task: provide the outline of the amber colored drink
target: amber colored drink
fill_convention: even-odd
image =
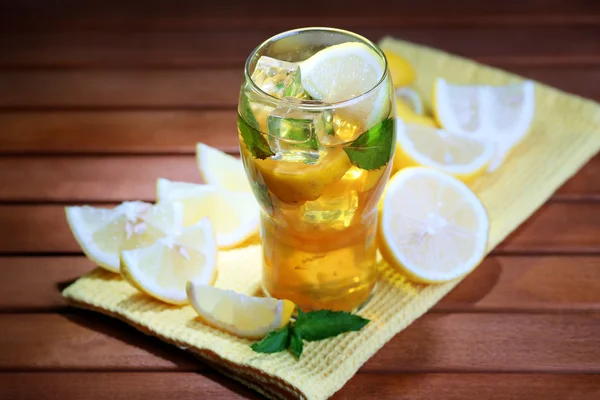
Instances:
[[[385,93],[366,96],[362,105],[358,102],[329,104],[312,100],[300,89],[293,99],[278,100],[277,93],[262,93],[256,82],[248,82],[249,77],[269,88],[280,87],[295,65],[285,63],[301,61],[325,46],[318,40],[322,37],[341,41],[366,40],[350,33],[334,30],[316,30],[300,30],[297,35],[276,37],[257,49],[247,64],[247,81],[241,90],[238,123],[241,155],[256,198],[262,208],[261,235],[263,246],[263,288],[268,295],[291,300],[304,310],[326,309],[354,311],[369,298],[377,281],[376,250],[377,205],[390,174],[391,162],[386,162],[378,168],[361,168],[360,160],[353,159],[348,147],[368,129],[385,121],[393,124],[394,110],[390,84],[381,88]],[[375,95],[383,111],[376,119],[362,120],[356,110],[359,105],[362,113]],[[255,61],[263,55],[287,61],[264,69],[266,75],[261,78],[257,68],[262,61]],[[307,33],[301,42],[311,44],[306,51],[296,45],[296,36]],[[295,51],[285,52],[287,37]],[[266,51],[275,47],[279,50],[275,55]],[[388,156],[394,155],[391,147]],[[261,47],[267,49],[261,54]]]

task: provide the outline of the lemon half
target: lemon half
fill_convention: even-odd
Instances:
[[[476,267],[484,257],[487,245],[489,222],[486,212],[480,200],[464,183],[449,175],[431,168],[420,167],[402,169],[391,179],[384,198],[380,218],[379,234],[380,251],[386,261],[414,281],[429,283],[438,283],[458,278],[466,274]]]

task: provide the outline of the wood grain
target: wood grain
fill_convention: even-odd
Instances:
[[[383,400],[396,400],[400,399],[421,400],[441,399],[448,400],[481,399],[508,400],[530,400],[536,398],[547,400],[587,400],[600,397],[600,378],[593,375],[517,374],[376,374],[358,373],[340,391],[333,396],[332,400],[378,399]],[[212,372],[208,371],[200,373],[162,373],[158,372],[142,373],[131,372],[117,373],[106,372],[100,373],[73,372],[67,373],[0,373],[0,395],[6,395],[8,399],[40,399],[53,400],[76,399],[102,400],[108,398],[115,400],[140,400],[164,398],[176,398],[180,400],[197,400],[200,394],[202,398],[219,399],[258,399],[262,398],[240,384]]]
[[[522,253],[600,253],[600,203],[586,203],[555,202],[546,204],[518,229],[502,244],[495,250],[496,254],[517,252]],[[62,205],[0,205],[0,225],[3,229],[0,233],[0,253],[80,253],[80,249],[68,228]]]
[[[121,155],[115,156],[100,155],[96,156],[30,156],[0,157],[0,201],[49,202],[117,202],[136,199],[155,202],[156,190],[156,179],[160,177],[174,180],[201,183],[196,161],[194,155]],[[600,156],[597,156],[559,190],[553,199],[574,200],[589,200],[600,199]],[[196,146],[190,143],[189,147],[193,152]],[[235,136],[231,135],[233,140],[238,140]]]
[[[600,12],[597,3],[592,0],[569,1],[553,0],[538,2],[505,1],[491,6],[476,0],[463,0],[457,6],[432,0],[418,2],[385,0],[372,7],[365,7],[360,3],[353,4],[340,0],[331,0],[326,8],[314,0],[308,0],[292,14],[282,10],[278,1],[272,0],[262,2],[260,7],[238,0],[233,0],[226,3],[212,3],[207,8],[202,2],[180,1],[177,7],[172,7],[168,1],[134,2],[123,3],[116,1],[89,1],[84,4],[74,0],[60,2],[61,7],[56,7],[54,3],[35,0],[9,2],[0,9],[2,31],[43,31],[116,30],[127,31],[146,30],[161,31],[267,27],[282,30],[305,26],[334,26],[343,28],[417,26],[559,25],[572,24],[592,24],[598,21]]]
[[[432,309],[437,312],[575,312],[600,311],[600,292],[597,288],[597,283],[600,279],[600,256],[529,256],[525,257],[505,256],[490,256],[456,288]],[[37,312],[64,311],[67,305],[60,292],[68,284],[94,268],[94,264],[83,256],[65,257],[0,257],[0,312]]]
[[[228,152],[239,152],[235,110],[157,111],[56,111],[34,112],[0,112],[0,144],[0,153],[177,153],[194,154],[196,142],[202,142]]]
[[[361,371],[384,372],[550,372],[573,373],[577,372],[600,373],[600,319],[597,315],[557,314],[524,315],[520,314],[460,314],[430,313],[419,319],[404,331],[397,335],[362,366]],[[151,371],[166,370],[195,371],[202,368],[192,357],[155,339],[149,338],[120,322],[90,312],[72,314],[0,314],[0,345],[4,350],[0,356],[0,370],[13,371],[56,370],[124,370]],[[306,350],[324,346],[323,341],[305,344]]]
[[[191,155],[181,156],[142,156],[50,157],[13,157],[0,158],[0,181],[7,184],[0,186],[0,199],[4,198],[23,201],[42,200],[50,201],[73,200],[81,202],[100,201],[143,200],[156,201],[156,181],[159,177],[175,180],[201,183],[195,157]]]
[[[19,70],[5,70],[0,73],[0,108],[7,110],[42,109],[112,109],[119,108],[142,109],[146,108],[159,109],[205,108],[210,107],[236,109],[239,91],[243,76],[242,66],[229,69],[202,69],[196,68],[172,69],[91,69],[23,71]],[[512,72],[582,96],[600,100],[600,69],[596,65],[564,66],[556,67],[515,65],[506,68]]]
[[[260,27],[250,30],[207,30],[200,32],[93,32],[85,31],[74,35],[68,32],[45,33],[7,33],[0,36],[0,46],[4,51],[0,61],[0,67],[23,68],[172,67],[241,67],[252,50],[266,39],[280,32],[280,29],[266,29]],[[600,63],[599,47],[596,38],[600,36],[600,26],[589,26],[493,27],[459,27],[368,29],[357,29],[358,33],[376,42],[386,35],[430,46],[495,65],[555,64]]]

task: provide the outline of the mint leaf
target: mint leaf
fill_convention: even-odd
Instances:
[[[264,136],[255,128],[249,125],[239,113],[238,116],[238,127],[243,140],[248,149],[255,158],[263,159],[276,155],[270,148]]]
[[[293,354],[299,359],[303,351],[303,344],[300,332],[292,326],[291,331],[290,344],[290,348]]]
[[[271,332],[260,341],[255,343],[250,346],[255,352],[262,353],[273,353],[285,350],[289,346],[290,342],[290,332],[291,328],[289,324],[284,327],[278,330]]]
[[[355,140],[347,146],[343,148],[353,165],[359,168],[367,170],[378,169],[387,164],[391,158],[394,150],[395,142],[395,120],[392,117],[381,122],[362,134]]]
[[[302,339],[309,341],[315,341],[333,337],[346,332],[359,330],[370,321],[357,315],[341,311],[320,310],[304,313],[298,310],[298,318],[293,329],[298,332]]]

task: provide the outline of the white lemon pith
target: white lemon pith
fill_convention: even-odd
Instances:
[[[435,81],[433,100],[435,116],[441,126],[449,131],[486,137],[493,141],[495,145],[495,153],[489,166],[489,172],[496,170],[502,163],[511,149],[525,137],[530,127],[534,114],[535,93],[533,81],[526,81],[522,83],[503,86],[473,85],[453,85],[440,78]]]
[[[191,281],[187,286],[187,294],[190,303],[203,321],[212,326],[244,338],[259,339],[271,332],[284,326],[289,322],[295,306],[291,301],[249,296],[229,290],[220,289],[207,285],[197,284]]]
[[[373,49],[366,44],[355,42],[349,42],[341,44],[330,46],[318,52],[300,64],[302,85],[305,90],[312,98],[330,103],[334,103],[352,99],[362,95],[375,87],[384,76],[385,68],[384,59]],[[367,128],[383,119],[388,112],[389,98],[391,89],[389,84],[380,87],[366,97],[349,106],[336,109],[336,113],[343,115],[345,119],[362,121]]]
[[[178,203],[166,203],[154,206],[148,203],[135,201],[123,203],[112,209],[108,209],[86,206],[65,207],[67,219],[72,232],[85,254],[98,265],[112,272],[119,272],[119,251],[124,250],[146,247],[152,244],[157,240],[181,228],[183,221],[183,206]]]
[[[423,116],[425,112],[425,108],[423,100],[420,95],[417,91],[409,87],[396,88],[395,93],[397,102],[401,102],[407,105],[411,109],[413,113],[419,116]]]
[[[160,178],[157,182],[157,197],[159,204],[163,202],[179,202],[183,205],[184,225],[190,226],[195,224],[204,217],[208,217],[211,221],[215,231],[217,246],[222,249],[232,247],[243,242],[251,236],[258,233],[260,220],[260,208],[252,192],[235,192],[210,185],[195,184],[183,182],[175,182]]]
[[[424,166],[431,167],[452,175],[466,182],[470,182],[484,173],[494,153],[494,144],[486,138],[471,135],[457,134],[443,130],[416,124],[404,124],[399,120],[397,124],[397,149],[394,159],[394,168],[399,169],[411,166]]]
[[[198,143],[196,147],[196,157],[197,163],[201,176],[205,183],[229,190],[234,191],[251,192],[251,188],[241,160],[202,143]]]
[[[149,247],[121,252],[121,273],[131,284],[143,292],[162,301],[173,304],[184,304],[188,302],[186,290],[186,285],[189,281],[209,285],[215,282],[217,271],[216,257],[217,251],[213,230],[209,220],[205,217],[193,226],[183,229],[180,233],[162,238]]]
[[[380,250],[384,258],[391,265],[396,267],[410,279],[420,282],[435,283],[456,279],[466,274],[478,265],[485,255],[489,226],[489,222],[485,209],[477,197],[464,183],[449,175],[431,168],[413,167],[398,172],[391,180],[386,191],[380,218],[379,236]]]

